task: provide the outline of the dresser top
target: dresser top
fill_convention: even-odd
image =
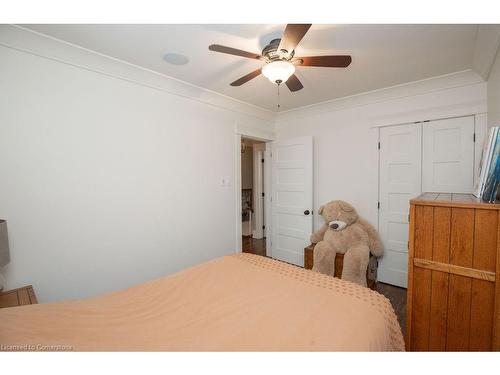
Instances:
[[[500,210],[500,204],[487,203],[483,202],[472,194],[452,193],[438,193],[426,192],[414,199],[410,200],[410,204],[419,205],[444,206],[451,207],[476,208],[487,209],[493,209]]]

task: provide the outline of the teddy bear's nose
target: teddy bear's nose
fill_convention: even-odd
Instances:
[[[336,223],[334,223],[329,226],[333,229],[336,229],[340,226]]]

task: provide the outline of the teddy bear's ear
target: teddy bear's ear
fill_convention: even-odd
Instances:
[[[342,201],[339,201],[339,205],[343,211],[348,212],[352,212],[354,209],[351,205],[346,202]]]
[[[321,215],[322,214],[324,209],[324,205],[320,206],[318,210],[318,214]]]

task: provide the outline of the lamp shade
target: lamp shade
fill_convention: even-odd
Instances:
[[[4,220],[0,220],[0,267],[7,265],[10,261],[9,243],[8,241],[7,222]]]

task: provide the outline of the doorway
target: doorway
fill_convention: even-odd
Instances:
[[[263,256],[267,256],[266,241],[266,220],[265,216],[266,205],[265,200],[266,188],[264,167],[266,156],[266,143],[263,141],[242,137],[240,150],[241,156],[241,217],[242,251],[245,252]]]

